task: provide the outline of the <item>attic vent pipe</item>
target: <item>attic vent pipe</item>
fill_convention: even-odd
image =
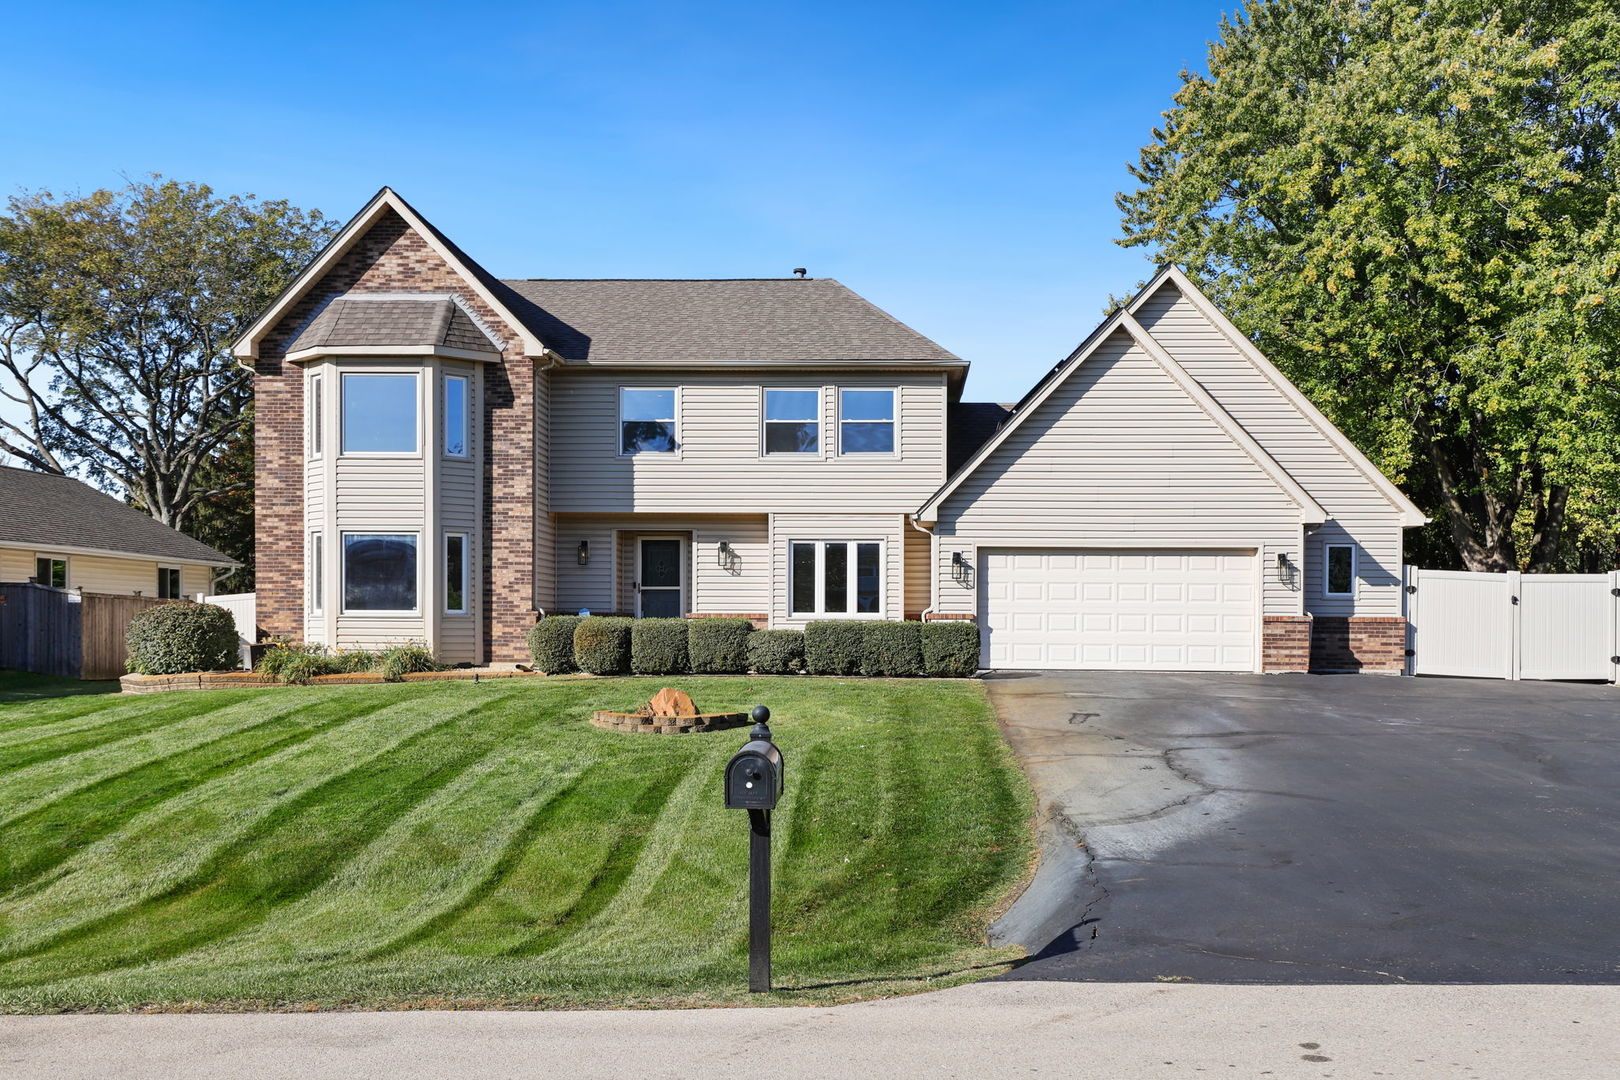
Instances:
[[[807,273],[807,269],[803,267],[793,269],[792,273],[801,279],[805,277]]]

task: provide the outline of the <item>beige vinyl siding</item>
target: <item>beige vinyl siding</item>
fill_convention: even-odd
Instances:
[[[772,514],[770,520],[770,541],[773,583],[770,608],[770,625],[774,628],[802,628],[812,617],[791,615],[789,611],[789,543],[801,540],[881,541],[883,546],[884,619],[902,618],[904,585],[904,542],[905,517],[900,514],[844,514],[823,512],[812,514]],[[829,615],[820,618],[838,618],[843,616]]]
[[[959,579],[951,573],[951,552],[962,550],[969,567],[978,567],[977,547],[1220,549],[1257,551],[1263,567],[1271,568],[1279,551],[1299,560],[1302,534],[1297,504],[1126,334],[1120,331],[1104,342],[944,502],[939,511],[938,610],[946,613],[975,614],[977,571]],[[1298,614],[1300,595],[1269,570],[1263,574],[1262,605],[1265,614]]]
[[[839,512],[897,512],[921,504],[944,480],[946,382],[943,373],[890,371],[749,373],[701,372],[564,371],[551,374],[551,509],[557,513],[749,513],[811,511],[835,505]],[[897,455],[837,455],[837,388],[896,389]],[[762,450],[762,389],[766,387],[821,390],[821,452],[814,455],[763,455]],[[678,453],[620,456],[619,387],[677,388]]]
[[[557,587],[555,551],[558,542],[555,509],[550,503],[551,496],[552,384],[552,373],[548,368],[535,371],[534,382],[534,466],[533,481],[535,486],[533,535],[534,603],[537,610],[549,611],[557,604]]]
[[[26,582],[35,574],[35,558],[45,556],[66,559],[68,564],[68,588],[87,592],[158,597],[158,570],[160,566],[179,566],[182,571],[182,594],[190,599],[199,594],[212,595],[212,571],[211,567],[108,555],[94,555],[56,551],[46,548],[0,548],[0,582]]]
[[[1401,614],[1402,527],[1400,513],[1352,462],[1211,324],[1173,285],[1165,284],[1134,313],[1143,326],[1324,509],[1330,519],[1309,535],[1305,551],[1304,609],[1312,614],[1397,616]],[[1354,542],[1358,550],[1358,596],[1354,599],[1324,597],[1322,575],[1325,544]]]
[[[912,526],[905,517],[902,524],[904,571],[903,602],[905,619],[918,619],[931,603],[930,587],[932,560],[932,541],[928,534]]]
[[[482,488],[481,454],[485,444],[482,384],[478,365],[440,362],[437,379],[456,375],[468,379],[468,458],[454,458],[443,455],[443,436],[446,418],[442,391],[433,403],[436,417],[430,450],[438,464],[437,504],[438,508],[437,555],[429,576],[433,580],[431,614],[437,621],[437,657],[444,663],[476,663],[482,656],[480,629],[483,617],[481,492]],[[458,532],[466,535],[467,586],[465,615],[444,614],[444,601],[447,585],[445,535]]]
[[[182,589],[187,597],[194,598],[198,595],[214,595],[212,567],[189,565],[181,567]]]
[[[0,548],[0,583],[25,583],[33,576],[35,571],[34,555],[31,549]]]
[[[636,540],[641,536],[670,535],[687,541],[686,606],[689,612],[720,614],[764,614],[768,612],[771,587],[766,518],[762,515],[583,515],[558,517],[556,549],[557,613],[573,613],[585,607],[598,614],[612,611],[635,612]],[[733,566],[720,565],[718,547],[720,540],[728,541],[737,557]],[[581,568],[576,560],[579,541],[590,541],[590,564]]]
[[[698,613],[769,615],[771,598],[769,524],[765,515],[707,519],[694,527],[692,573],[695,589],[691,610]],[[729,543],[734,557],[726,565],[721,562],[718,544],[723,540]]]

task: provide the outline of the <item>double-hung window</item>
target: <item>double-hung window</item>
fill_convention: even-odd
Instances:
[[[893,454],[895,450],[895,394],[894,390],[841,389],[839,408],[841,454]]]
[[[764,449],[766,454],[816,454],[819,450],[821,393],[817,390],[795,389],[766,389],[764,393]]]
[[[182,581],[182,570],[177,567],[166,567],[160,566],[157,571],[157,594],[160,599],[177,599],[181,597]]]
[[[417,379],[414,374],[346,373],[341,376],[342,396],[342,453],[416,453],[418,446],[418,406]]]
[[[443,382],[443,407],[444,411],[443,452],[445,456],[462,458],[468,456],[469,400],[469,378],[457,375],[445,375]]]
[[[448,615],[464,615],[468,613],[467,596],[468,562],[468,535],[463,533],[448,533],[444,538],[445,581],[444,604],[444,613]]]
[[[68,564],[65,558],[43,556],[36,558],[36,567],[35,580],[37,584],[59,589],[66,589],[68,585]]]
[[[1353,597],[1355,593],[1356,565],[1355,546],[1348,544],[1329,544],[1325,546],[1324,569],[1324,595],[1331,597]]]
[[[343,607],[344,611],[413,612],[417,607],[417,537],[413,534],[376,534],[344,533],[343,538]]]
[[[790,545],[790,613],[794,615],[881,615],[883,607],[882,543],[874,541],[792,541]]]
[[[673,452],[677,449],[676,392],[673,388],[661,389],[620,388],[620,452],[624,455]]]

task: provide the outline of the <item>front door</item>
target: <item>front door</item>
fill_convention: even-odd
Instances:
[[[637,612],[638,617],[682,617],[685,612],[683,593],[684,569],[684,543],[680,538],[662,537],[642,537],[638,541]]]

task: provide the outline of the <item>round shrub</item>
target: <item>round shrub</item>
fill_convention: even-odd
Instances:
[[[741,674],[749,670],[748,642],[752,629],[752,621],[742,618],[692,619],[688,624],[688,651],[691,671],[695,674]]]
[[[650,675],[681,674],[689,671],[688,643],[688,625],[685,620],[676,618],[643,618],[632,621],[630,634],[631,646],[630,668],[633,673]]]
[[[915,621],[882,621],[868,624],[864,640],[863,673],[870,676],[913,677],[922,675],[924,670],[919,631],[922,624]]]
[[[797,630],[757,630],[747,636],[747,666],[750,671],[766,675],[802,674],[805,669],[805,634]]]
[[[145,609],[132,619],[126,633],[129,671],[153,675],[222,670],[238,667],[240,660],[238,636],[232,615],[223,608],[206,604],[178,602]]]
[[[563,674],[577,670],[574,658],[574,633],[581,620],[579,616],[560,615],[545,617],[528,632],[528,647],[534,662],[535,669],[548,675]]]
[[[920,635],[924,670],[927,675],[935,677],[971,677],[978,671],[980,652],[980,632],[977,622],[965,620],[948,620],[921,624]]]
[[[874,623],[852,620],[824,620],[807,623],[804,633],[805,661],[809,673],[821,675],[860,675],[867,669],[867,630]]]
[[[573,635],[574,661],[579,670],[598,675],[622,674],[628,670],[630,662],[630,625],[633,620],[621,617],[589,616],[581,619]]]

